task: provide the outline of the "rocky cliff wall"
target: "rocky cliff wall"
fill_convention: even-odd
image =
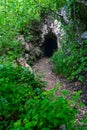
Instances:
[[[45,39],[48,34],[48,37],[52,37],[52,36],[56,37],[57,41],[57,48],[61,48],[61,46],[60,42],[62,37],[64,33],[63,29],[61,27],[61,22],[60,22],[56,19],[55,18],[53,13],[51,13],[51,14],[43,16],[42,17],[41,21],[39,22],[33,22],[32,25],[32,29],[29,29],[31,34],[33,35],[33,40],[30,41],[26,40],[25,35],[21,35],[16,39],[19,41],[20,41],[23,47],[24,54],[23,57],[24,58],[28,61],[33,61],[31,62],[35,61],[35,59],[39,58],[44,55],[44,48],[43,50],[44,46],[45,42],[43,42],[47,39]],[[50,34],[54,34],[53,35],[49,36]],[[28,31],[28,28],[27,29]]]

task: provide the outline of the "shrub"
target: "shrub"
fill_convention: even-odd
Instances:
[[[65,96],[55,96],[55,89],[53,90],[47,91],[49,92],[42,91],[42,87],[44,87],[44,83],[40,81],[40,79],[32,74],[26,69],[18,67],[14,67],[10,65],[0,65],[0,129],[5,130],[35,130],[36,129],[45,130],[57,129],[61,126],[59,125],[65,124],[67,128],[67,130],[71,130],[72,126],[74,122],[76,110],[74,106],[75,106],[75,102],[72,101],[65,98]],[[62,92],[65,94],[66,94],[66,92]]]
[[[51,58],[51,60],[54,64],[53,72],[54,71],[55,73],[64,74],[62,75],[66,74],[67,69],[66,66],[66,57],[67,57],[62,50],[58,50],[58,51],[54,53],[54,54]]]
[[[25,102],[31,97],[33,97],[33,94],[35,94],[37,95],[42,92],[41,88],[44,87],[44,83],[40,81],[39,77],[35,77],[33,73],[31,74],[27,69],[26,67],[26,69],[19,67],[14,67],[10,65],[0,65],[0,123],[1,129],[7,129],[5,128],[9,126],[10,121],[14,121],[18,119],[19,119],[20,114],[22,114],[24,107]]]
[[[71,80],[76,79],[77,79],[82,82],[84,81],[84,77],[86,72],[87,72],[87,48],[86,50],[87,46],[87,42],[86,41],[84,42],[80,45],[79,43],[74,43],[71,47],[71,52],[69,53],[71,53],[69,57],[68,56],[66,63],[67,61],[66,65],[67,63],[67,68],[69,68],[68,71],[68,76]]]
[[[65,51],[58,50],[58,51],[54,53],[53,58],[52,56],[51,60],[54,64],[54,71],[57,73],[59,73],[63,75],[69,79],[70,80],[78,79],[79,81],[83,82],[84,78],[84,75],[87,71],[87,51],[86,46],[87,48],[87,43],[86,41],[84,42],[80,45],[80,44],[76,42],[72,42],[74,43],[68,48],[69,52],[68,51],[69,55],[67,55],[63,52]]]
[[[28,100],[27,101],[25,105],[24,104],[24,109],[25,113],[20,115],[20,119],[18,120],[10,126],[12,130],[21,129],[19,128],[29,130],[36,130],[34,129],[39,130],[37,129],[42,130],[47,130],[56,129],[58,130],[61,125],[64,124],[67,126],[67,130],[71,130],[72,126],[73,127],[75,116],[76,110],[72,107],[71,106],[68,101],[64,98],[63,97],[59,97],[55,100],[53,100],[47,96],[41,95],[42,99],[39,97],[35,97]],[[52,94],[51,96],[53,96]]]

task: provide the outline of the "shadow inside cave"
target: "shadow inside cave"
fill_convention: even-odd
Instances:
[[[43,49],[44,53],[44,56],[47,57],[51,57],[56,50],[58,49],[57,42],[57,38],[55,34],[51,32],[49,32],[46,36],[45,34],[45,38],[43,39],[45,39],[43,45],[43,47],[44,51]]]

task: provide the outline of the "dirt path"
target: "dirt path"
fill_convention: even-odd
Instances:
[[[61,84],[62,87],[61,88],[62,90],[65,89],[71,93],[73,92],[71,91],[75,91],[73,90],[77,91],[76,88],[76,86],[80,86],[79,82],[71,83],[70,83],[66,80],[60,77],[61,76],[56,76],[52,71],[53,66],[52,63],[51,63],[49,58],[44,57],[44,58],[41,59],[36,62],[34,66],[33,64],[33,69],[36,73],[37,75],[42,76],[43,76],[42,80],[47,82],[46,89],[47,90],[54,88],[56,84]],[[86,113],[87,115],[87,106],[83,106],[85,107],[79,109],[79,114],[77,118],[77,121],[80,126],[81,124],[81,122],[79,120],[83,117],[85,116],[87,119]],[[87,123],[86,121],[86,125],[87,127]]]
[[[53,89],[51,88],[55,87],[56,84],[60,83],[60,79],[52,72],[52,68],[53,66],[50,61],[50,59],[45,57],[45,58],[40,59],[33,67],[33,70],[39,75],[43,76],[42,80],[47,82],[47,89]]]

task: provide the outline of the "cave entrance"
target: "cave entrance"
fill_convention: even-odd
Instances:
[[[44,56],[49,57],[51,57],[56,50],[58,49],[57,42],[57,38],[55,34],[51,32],[50,32],[45,36],[44,47]]]

